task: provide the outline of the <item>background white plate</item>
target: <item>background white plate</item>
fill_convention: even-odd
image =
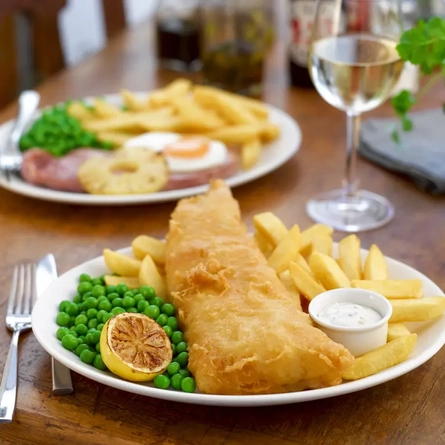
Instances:
[[[202,193],[208,189],[207,185],[148,194],[132,195],[116,195],[110,196],[63,192],[36,186],[27,183],[15,174],[10,183],[0,174],[0,186],[15,193],[42,200],[84,205],[130,205],[163,202],[177,200],[184,197]],[[231,188],[250,182],[275,170],[288,161],[299,149],[302,139],[301,131],[296,121],[287,114],[276,107],[266,105],[270,113],[270,121],[278,125],[282,131],[279,139],[265,146],[259,162],[252,169],[245,171],[240,171],[224,180]],[[5,143],[12,127],[12,120],[0,126],[0,147]],[[103,97],[109,102],[116,105],[123,105],[119,95],[108,95]],[[139,97],[147,97],[148,94],[138,93]],[[86,98],[86,102],[91,102],[91,98]]]
[[[372,376],[360,380],[326,388],[281,394],[234,396],[211,395],[198,393],[186,393],[173,390],[163,390],[155,388],[151,383],[143,384],[127,382],[108,372],[98,370],[92,366],[83,363],[75,354],[64,349],[55,335],[58,327],[55,321],[58,311],[58,304],[65,299],[72,299],[76,292],[80,273],[87,273],[94,277],[108,272],[102,257],[98,257],[74,268],[62,275],[59,279],[52,283],[36,303],[32,315],[33,331],[38,341],[48,353],[74,371],[93,380],[115,388],[133,393],[171,401],[195,404],[221,406],[236,406],[240,407],[278,405],[295,403],[332,397],[354,392],[375,386],[400,376],[418,367],[436,354],[445,343],[445,315],[433,322],[409,324],[410,331],[418,333],[417,343],[411,355],[405,362]],[[389,277],[393,279],[422,279],[424,287],[424,293],[426,297],[443,295],[442,290],[424,275],[412,268],[391,258],[387,258]],[[131,255],[131,247],[120,251]],[[367,251],[362,248],[362,260],[366,257]]]

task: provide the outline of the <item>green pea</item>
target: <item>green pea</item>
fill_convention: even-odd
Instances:
[[[84,324],[78,324],[76,327],[76,332],[80,335],[86,335],[88,331],[88,327]]]
[[[99,332],[100,331],[103,329],[104,323],[99,323],[96,328]]]
[[[98,324],[99,324],[97,318],[93,318],[95,319],[90,319],[87,324],[88,328],[92,329],[92,328],[96,329]]]
[[[122,307],[122,305],[123,299],[121,298],[116,298],[110,303],[112,303],[112,307],[114,308],[118,307]]]
[[[70,304],[66,306],[65,311],[68,315],[73,316],[77,316],[79,313],[79,309],[77,305],[77,304],[70,302]]]
[[[66,307],[71,304],[71,301],[69,300],[63,300],[59,305],[59,310],[60,312],[64,312],[66,311]]]
[[[101,301],[107,301],[107,302],[109,301],[107,297],[108,296],[99,296],[97,299],[99,304]]]
[[[93,364],[94,367],[100,370],[106,370],[107,368],[102,359],[101,355],[99,354],[97,354],[94,359]]]
[[[171,336],[171,340],[173,344],[178,344],[184,341],[184,336],[182,332],[180,331],[174,331]]]
[[[78,356],[80,356],[82,351],[87,349],[88,350],[89,350],[89,346],[87,344],[83,343],[78,345],[75,351],[75,354]]]
[[[91,284],[94,286],[100,285],[101,287],[103,283],[103,282],[101,278],[95,278],[91,280]]]
[[[116,298],[120,298],[120,295],[118,293],[114,292],[109,294],[108,293],[107,297],[110,302],[114,300]]]
[[[66,334],[62,339],[62,346],[66,349],[71,351],[76,349],[78,345],[78,338],[71,334]]]
[[[71,333],[77,337],[76,328],[75,326],[71,326],[69,330],[70,330],[70,334]]]
[[[104,311],[108,312],[111,311],[112,307],[112,306],[111,302],[107,300],[102,300],[104,301],[99,301],[98,304],[97,309],[98,307],[100,313],[100,311]]]
[[[85,336],[83,335],[81,335],[78,337],[79,345],[85,343]]]
[[[140,300],[137,304],[137,308],[139,312],[143,312],[149,305],[148,301],[144,300]]]
[[[154,386],[160,389],[167,389],[170,385],[170,380],[167,376],[163,375],[159,375],[155,377],[154,382]]]
[[[88,318],[89,319],[97,318],[97,313],[98,313],[97,309],[93,308],[91,308],[87,310],[86,315]]]
[[[56,332],[56,337],[61,341],[64,336],[68,334],[70,334],[70,329],[69,329],[66,327],[60,327]]]
[[[111,312],[113,315],[117,315],[121,313],[123,313],[126,311],[121,307],[114,307]]]
[[[191,373],[186,369],[180,369],[179,374],[180,375],[184,378],[192,376],[191,375]]]
[[[181,366],[183,368],[185,368],[187,366],[188,362],[188,353],[186,352],[181,352],[181,353],[177,355],[176,360]]]
[[[160,314],[160,310],[158,306],[153,305],[149,305],[142,313],[153,319],[156,319]]]
[[[100,342],[96,343],[96,344],[95,348],[96,352],[100,353]]]
[[[194,392],[196,388],[196,384],[194,379],[191,377],[186,377],[185,379],[184,377],[181,383],[181,387],[182,391],[190,393],[192,393]]]
[[[163,313],[169,316],[173,316],[175,312],[175,309],[173,305],[168,303],[166,303],[162,305],[161,309],[162,313]]]
[[[116,290],[119,295],[122,295],[129,290],[127,285],[126,285],[122,283],[116,286]]]
[[[161,326],[162,326],[166,325],[168,320],[168,316],[164,314],[161,314],[156,318],[156,322]]]
[[[138,293],[132,297],[134,298],[136,304],[137,304],[141,301],[144,301],[144,298],[142,294]]]
[[[138,308],[132,307],[125,310],[128,312],[133,313],[137,313],[140,312],[136,309]]]
[[[99,284],[95,284],[91,291],[92,295],[92,296],[97,298],[101,296],[105,296],[106,295],[106,291],[105,287]]]
[[[183,378],[180,374],[176,374],[171,377],[170,382],[172,387],[177,390],[181,390],[181,383],[183,379]]]
[[[84,302],[82,302],[79,306],[80,313],[86,315],[86,310],[87,310],[86,306]]]
[[[140,293],[147,299],[154,298],[156,295],[156,293],[153,287],[149,286],[141,286],[139,289]]]
[[[177,317],[168,317],[167,323],[166,324],[171,327],[173,331],[176,331],[178,327],[178,322],[176,318]]]
[[[75,323],[75,318],[77,318],[73,315],[74,316],[70,316],[69,327],[73,326]]]
[[[134,307],[135,303],[135,301],[133,297],[128,296],[124,296],[124,297],[122,300],[122,305],[125,309],[126,308]]]
[[[103,321],[103,316],[108,313],[107,311],[103,310],[99,310],[97,313],[96,317],[99,323],[102,323]]]
[[[91,283],[92,282],[86,282],[86,281],[80,283],[77,288],[78,293],[82,295],[86,292],[87,292],[91,291],[92,287],[93,287]]]
[[[130,289],[129,291],[126,291],[123,295],[122,297],[124,298],[127,297],[131,297],[132,299],[133,295],[133,293]]]
[[[68,326],[70,323],[70,317],[67,313],[63,312],[59,312],[56,319],[56,323],[60,326]]]
[[[90,297],[92,297],[92,295],[90,291],[85,292],[82,296],[82,300],[84,303],[86,299]]]
[[[177,362],[172,362],[168,365],[167,369],[167,373],[171,376],[178,373],[181,367],[179,363]]]
[[[86,325],[88,321],[88,320],[87,316],[83,314],[79,314],[75,319],[75,325],[83,324]]]
[[[168,325],[164,325],[166,326],[163,326],[163,328],[168,337],[170,338],[172,334],[172,330]]]
[[[110,285],[106,286],[106,293],[107,295],[111,293],[116,293],[116,286],[114,285]]]
[[[80,360],[85,363],[88,364],[92,364],[97,354],[98,353],[94,352],[89,349],[84,349],[80,354]]]
[[[140,293],[139,289],[133,289],[132,292],[133,296],[135,296],[139,294],[140,294]]]
[[[182,341],[176,344],[176,352],[179,354],[183,352],[186,352],[188,346],[186,342]]]
[[[150,299],[150,304],[152,304],[158,306],[160,309],[164,304],[165,303],[163,299],[159,297],[155,297]]]
[[[76,294],[73,298],[73,303],[77,304],[79,305],[82,301],[82,296],[78,294]]]
[[[176,346],[175,344],[171,344],[172,352],[173,356],[176,356]]]
[[[94,297],[90,297],[85,300],[85,304],[88,309],[93,308],[97,308],[98,304],[98,300]]]
[[[107,314],[103,316],[103,323],[106,323],[109,319],[113,317],[114,314],[110,313],[107,313]]]
[[[79,282],[90,282],[91,280],[91,276],[88,274],[82,273],[84,274],[81,274],[79,278]]]

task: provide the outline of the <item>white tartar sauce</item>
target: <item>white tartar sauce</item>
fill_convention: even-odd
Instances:
[[[348,327],[361,327],[373,324],[379,321],[383,318],[379,312],[370,307],[350,302],[336,302],[319,312],[318,316],[321,320],[337,326]]]

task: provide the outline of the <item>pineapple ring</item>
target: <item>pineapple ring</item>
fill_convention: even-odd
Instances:
[[[168,181],[168,170],[167,165],[163,156],[151,151],[143,149],[133,149],[131,150],[119,150],[109,158],[96,157],[89,159],[82,164],[78,171],[78,180],[87,192],[91,194],[109,195],[154,193],[162,189]]]

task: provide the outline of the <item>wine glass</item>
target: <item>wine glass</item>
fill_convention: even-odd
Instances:
[[[309,55],[308,67],[313,82],[318,92],[327,103],[347,113],[346,168],[342,189],[326,192],[310,200],[306,207],[309,216],[318,222],[327,224],[341,231],[356,232],[374,229],[382,226],[390,221],[394,214],[393,206],[386,198],[374,193],[358,189],[358,181],[356,175],[357,151],[359,143],[361,113],[374,109],[387,99],[393,90],[404,68],[404,63],[397,52],[396,45],[402,31],[402,17],[400,3],[396,0],[318,0]]]

